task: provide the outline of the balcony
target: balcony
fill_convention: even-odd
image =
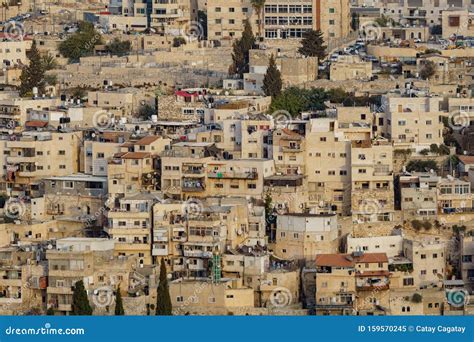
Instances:
[[[166,230],[155,230],[153,236],[154,242],[168,242],[168,231]]]
[[[71,287],[48,287],[47,289],[47,293],[49,294],[66,295],[72,295],[73,293]]]
[[[186,248],[183,252],[184,256],[187,257],[206,258],[211,258],[212,256],[212,252],[208,251],[196,250],[192,250],[188,249],[187,251]]]
[[[165,244],[153,244],[152,253],[153,256],[168,256],[168,246]]]
[[[203,167],[190,167],[188,168],[183,168],[182,173],[184,176],[191,177],[204,177],[205,175],[205,171]]]
[[[251,179],[253,180],[258,178],[258,173],[254,171],[242,172],[238,172],[234,171],[226,172],[214,171],[208,173],[208,178],[221,179]]]
[[[293,146],[285,146],[281,147],[281,151],[284,152],[301,152],[302,150],[301,146],[299,145],[295,145]]]
[[[205,191],[205,187],[204,182],[189,182],[185,181],[187,182],[183,182],[182,191],[193,192],[201,192]]]

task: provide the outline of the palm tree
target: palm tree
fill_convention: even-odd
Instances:
[[[251,0],[251,3],[253,7],[257,12],[258,20],[258,36],[261,37],[261,31],[263,24],[262,16],[263,10],[265,4],[265,0]]]

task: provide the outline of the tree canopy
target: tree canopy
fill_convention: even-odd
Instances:
[[[60,53],[65,57],[68,58],[72,61],[78,61],[79,58],[93,54],[95,45],[104,44],[101,36],[94,28],[93,24],[86,22],[80,22],[79,27],[77,32],[67,38],[67,39],[60,43],[59,48]]]
[[[75,283],[73,292],[72,309],[71,315],[92,315],[93,311],[92,307],[90,305],[83,281],[80,280]]]
[[[277,96],[281,93],[282,87],[282,81],[281,74],[276,65],[275,59],[273,53],[270,58],[268,67],[265,75],[263,81],[263,86],[262,88],[265,93],[265,95],[270,96],[273,98]]]
[[[29,64],[22,68],[22,72],[20,76],[20,87],[19,91],[21,96],[25,96],[31,94],[33,90],[33,88],[37,88],[39,93],[43,93],[45,88],[45,83],[44,74],[45,70],[44,67],[43,60],[37,48],[35,40],[33,42],[31,48],[28,54]]]
[[[172,315],[172,305],[169,290],[167,278],[167,274],[165,262],[163,258],[161,260],[160,269],[159,284],[157,290],[157,298],[156,315]]]
[[[298,50],[299,53],[307,57],[317,57],[320,63],[327,55],[326,51],[327,47],[324,44],[323,33],[319,30],[309,30],[303,33],[303,38],[301,41],[301,45]]]

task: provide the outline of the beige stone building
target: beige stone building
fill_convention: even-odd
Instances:
[[[82,136],[82,132],[67,132],[41,131],[26,131],[14,139],[6,140],[2,141],[4,151],[8,151],[6,158],[2,160],[4,173],[7,188],[11,188],[16,187],[12,184],[8,185],[8,183],[23,184],[27,185],[42,178],[50,176],[64,176],[78,172],[79,168],[80,151],[80,147]],[[56,163],[51,163],[51,158],[55,159]]]
[[[337,62],[331,63],[330,70],[330,80],[333,81],[360,80],[368,80],[373,76],[372,69],[372,62],[362,61],[359,57],[353,56],[340,56]]]
[[[474,26],[472,23],[472,19],[474,19],[474,14],[469,9],[455,8],[447,9],[442,11],[442,28],[443,38],[449,39],[453,36],[464,36],[466,37],[473,36],[474,30]]]
[[[222,45],[227,41],[237,38],[240,38],[244,27],[244,20],[248,20],[251,23],[254,34],[258,33],[258,17],[256,12],[253,8],[251,2],[247,0],[243,1],[231,0],[233,1],[211,0],[207,2],[207,12],[208,18],[207,22],[208,40],[220,41]]]
[[[156,190],[160,187],[159,180],[160,171],[156,161],[158,157],[169,145],[171,140],[167,138],[149,135],[137,140],[128,141],[120,145],[120,151],[108,159],[107,172],[109,193],[111,197],[117,197],[132,193],[132,194],[143,190]]]
[[[319,254],[334,253],[337,249],[337,243],[338,231],[337,216],[334,214],[330,215],[318,214],[291,214],[278,215],[277,218],[276,240],[274,254],[280,258],[288,260],[304,260],[311,261]]]
[[[352,184],[351,191],[351,202],[352,218],[355,223],[389,221],[393,220],[394,208],[394,195],[392,150],[392,146],[387,140],[380,140],[352,142],[351,155],[351,180]]]
[[[8,247],[0,249],[0,292],[2,295],[0,299],[0,312],[4,315],[14,315],[20,312],[30,312],[30,314],[41,312],[46,300],[47,274],[47,268],[45,262],[35,262],[35,245],[28,248]]]
[[[169,287],[174,314],[178,315],[195,314],[203,314],[226,315],[230,313],[238,315],[243,314],[248,310],[254,307],[255,303],[254,293],[253,288],[242,286],[242,279],[234,279],[224,278],[217,282],[211,282],[206,279],[199,280],[183,279],[181,278],[170,282]]]
[[[327,1],[317,0],[313,1],[303,0],[292,1],[284,0],[270,0],[265,3],[264,20],[265,39],[300,39],[305,31],[313,29],[322,31],[326,42],[335,39],[345,37],[350,33],[350,14],[349,1],[339,0],[331,0]]]
[[[125,196],[119,200],[119,206],[111,208],[107,213],[108,223],[108,232],[115,241],[114,255],[118,256],[135,256],[140,264],[147,265],[152,264],[153,260],[152,256],[156,255],[152,243],[152,220],[153,204],[158,201],[157,197],[151,193],[136,193],[138,194]]]
[[[312,119],[308,125],[305,139],[306,167],[305,174],[308,183],[309,205],[314,207],[323,212],[335,212],[348,214],[350,211],[350,194],[351,168],[350,163],[351,141],[343,139],[343,133],[337,130],[337,120],[326,118],[322,119]]]
[[[400,184],[400,191],[401,197],[400,201],[402,213],[405,219],[431,219],[435,218],[438,212],[437,199],[437,186],[440,178],[435,174],[429,173],[413,173],[409,175],[401,175],[399,180]]]
[[[404,256],[413,262],[413,273],[412,273],[414,284],[417,288],[439,287],[445,278],[446,266],[446,243],[442,241],[436,241],[435,239],[423,240],[413,240],[405,239],[403,244]]]
[[[114,292],[120,284],[122,291],[126,292],[130,275],[136,265],[136,260],[129,258],[113,258],[114,241],[106,239],[82,238],[69,238],[56,241],[56,249],[47,251],[48,270],[47,307],[53,309],[58,315],[70,315],[72,308],[73,285],[78,281],[82,280],[90,298],[89,302],[93,308],[99,303],[112,307]],[[98,291],[106,291],[107,298],[112,298],[103,304],[97,296],[105,295]]]
[[[276,65],[281,74],[283,87],[295,86],[307,82],[313,81],[317,78],[318,70],[318,60],[314,57],[308,57],[294,56],[294,52],[288,53],[281,53],[279,48],[269,48],[265,49],[256,49],[250,50],[249,61],[249,73],[244,74],[243,81],[243,88],[247,93],[263,94],[262,85],[263,87],[263,80],[269,64],[270,56],[274,56]]]
[[[443,114],[440,106],[441,98],[437,97],[412,97],[405,94],[400,96],[384,96],[382,100],[383,115],[381,116],[383,124],[383,135],[387,138],[393,141],[394,148],[407,148],[418,151],[429,148],[431,144],[435,144],[439,145],[443,144],[442,130],[443,126],[442,122],[440,118]]]
[[[383,253],[366,253],[359,252],[350,254],[321,254],[316,256],[316,314],[357,314],[361,315],[370,314],[380,314],[382,308],[388,309],[390,286],[387,256]]]

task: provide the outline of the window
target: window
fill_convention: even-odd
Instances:
[[[74,187],[74,182],[70,181],[64,181],[63,186],[63,188],[68,189],[73,189]]]
[[[257,184],[251,183],[247,185],[248,189],[256,189],[256,185]]]
[[[65,150],[59,150],[58,153],[60,155],[65,155]]]
[[[183,296],[177,296],[176,299],[177,302],[183,302],[184,300]]]
[[[413,286],[414,284],[414,279],[412,278],[406,278],[404,279],[403,280],[403,286]]]
[[[216,7],[215,10],[215,12],[221,12],[221,8],[220,7]]]

